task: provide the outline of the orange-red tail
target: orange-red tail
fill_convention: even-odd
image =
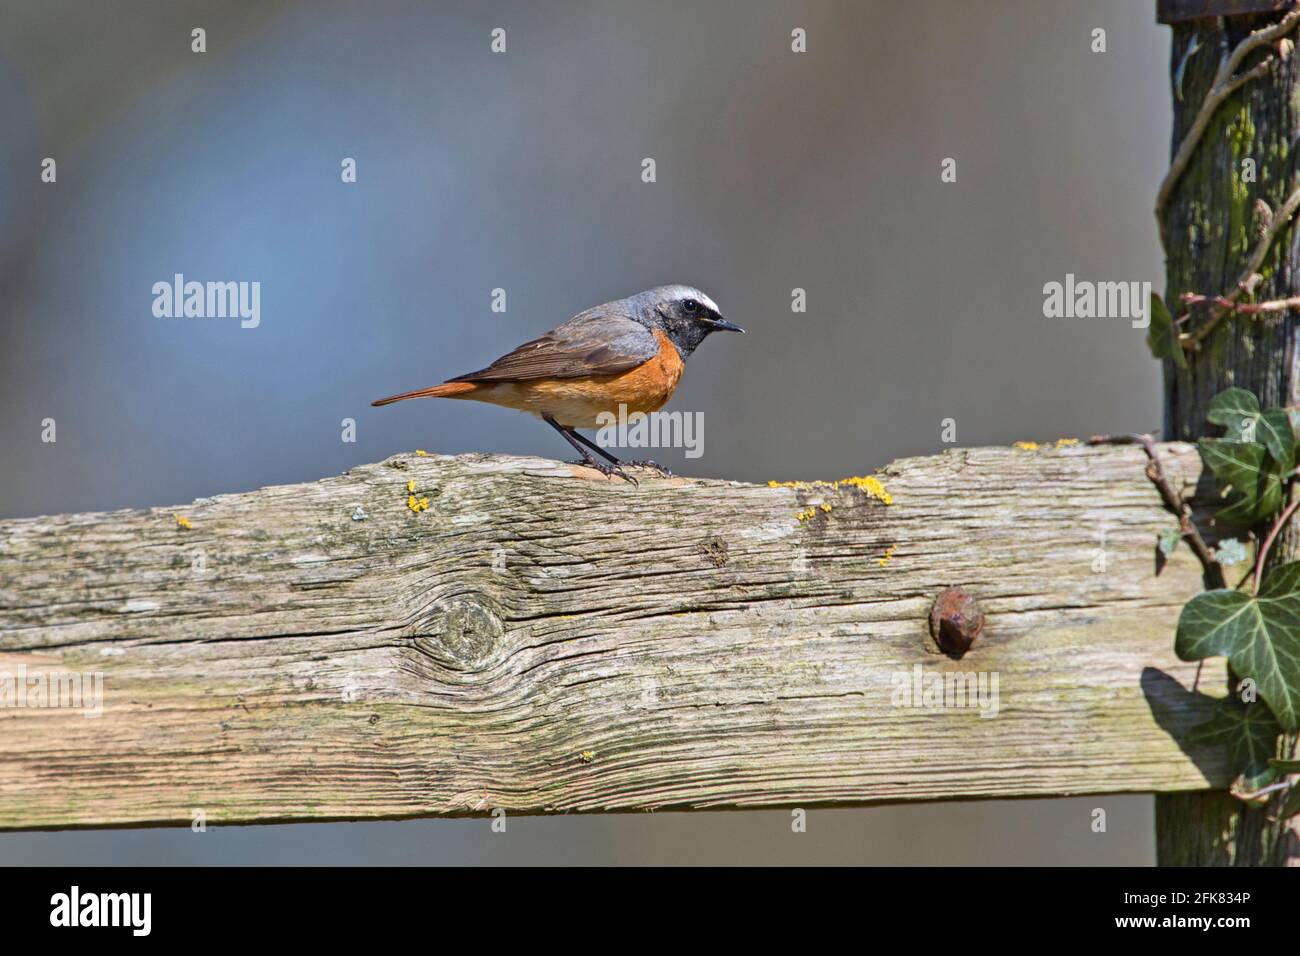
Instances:
[[[476,390],[478,386],[474,383],[468,382],[451,382],[388,397],[372,402],[372,406],[381,406],[409,399],[429,397],[457,397]]]

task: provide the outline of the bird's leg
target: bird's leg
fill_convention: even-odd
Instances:
[[[565,429],[568,435],[580,442],[589,449],[604,457],[611,464],[616,466],[623,463],[614,456],[573,429]]]
[[[579,463],[601,470],[605,468],[604,464],[593,459],[589,451],[584,445],[581,436],[562,426],[549,416],[543,415],[543,419],[561,434],[565,439],[582,457]],[[598,448],[596,450],[601,453],[602,457],[606,458],[610,465],[617,466],[619,461]]]
[[[596,449],[608,462],[596,461],[584,445],[585,440],[568,429],[560,425],[550,416],[542,415],[543,419],[561,434],[565,439],[582,457],[582,463],[598,471],[607,476],[616,475],[635,485],[637,481],[622,470],[617,459],[598,448]]]
[[[575,430],[569,430],[570,434],[584,445],[601,455],[614,465],[624,464],[651,469],[666,477],[672,477],[672,472],[652,460],[621,461],[579,433]]]
[[[574,437],[583,444],[587,446],[602,458],[611,464],[623,464],[620,460],[616,458],[583,434],[579,434],[571,428],[568,432]]]

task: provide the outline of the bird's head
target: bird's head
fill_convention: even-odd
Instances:
[[[674,344],[683,358],[689,356],[705,337],[716,331],[732,331],[744,333],[742,329],[723,318],[713,300],[697,288],[683,285],[667,285],[654,288],[633,297],[638,320],[651,329],[661,329]]]

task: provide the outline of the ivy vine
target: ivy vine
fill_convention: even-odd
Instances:
[[[1200,661],[1210,657],[1226,657],[1237,692],[1216,703],[1213,718],[1193,730],[1192,741],[1225,747],[1237,778],[1232,792],[1253,803],[1281,790],[1288,791],[1281,810],[1283,819],[1300,813],[1300,789],[1287,776],[1300,771],[1300,761],[1294,760],[1295,736],[1300,730],[1300,560],[1268,567],[1268,553],[1300,504],[1294,493],[1300,473],[1300,441],[1297,436],[1298,421],[1282,408],[1262,409],[1254,393],[1234,387],[1214,397],[1206,418],[1226,431],[1222,437],[1200,439],[1198,449],[1205,465],[1213,475],[1223,503],[1214,513],[1213,523],[1220,532],[1236,531],[1255,543],[1255,560],[1237,585],[1214,588],[1197,595],[1182,609],[1176,629],[1175,652],[1182,661]],[[1244,541],[1225,537],[1213,554],[1217,570],[1244,562],[1247,552]]]

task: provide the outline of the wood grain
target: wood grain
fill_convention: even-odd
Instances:
[[[1294,184],[1300,123],[1300,57],[1279,55],[1280,42],[1254,49],[1236,71],[1244,74],[1268,57],[1272,65],[1238,89],[1216,109],[1163,211],[1159,229],[1167,238],[1165,301],[1178,314],[1183,293],[1232,293],[1255,248],[1263,208],[1278,217]],[[1264,407],[1300,406],[1300,313],[1291,310],[1263,323],[1239,316],[1220,321],[1198,350],[1188,352],[1186,370],[1164,359],[1164,435],[1192,441],[1219,431],[1206,417],[1214,397],[1231,386],[1250,390]],[[1161,865],[1270,865],[1285,862],[1300,866],[1300,816],[1285,829],[1266,821],[1277,817],[1286,794],[1278,793],[1263,811],[1217,794],[1201,796],[1168,795],[1157,801],[1158,861]],[[1171,156],[1193,127],[1222,63],[1219,55],[1201,56],[1206,50],[1233,49],[1249,35],[1283,19],[1280,15],[1243,18],[1197,19],[1174,24],[1170,54],[1172,129]],[[1256,302],[1300,295],[1300,248],[1293,219],[1281,231],[1257,272],[1262,276],[1252,295]],[[1292,521],[1271,550],[1269,560],[1275,565],[1300,559],[1300,521]],[[1205,327],[1210,318],[1199,308],[1184,328],[1191,333]],[[1254,165],[1256,176],[1224,175]],[[1300,39],[1292,28],[1286,42]]]
[[[786,805],[1193,789],[1227,784],[1217,753],[1184,753],[1179,744],[1206,702],[1186,692],[1196,669],[1173,658],[1173,629],[1180,606],[1201,587],[1198,565],[1183,545],[1156,577],[1156,534],[1172,526],[1135,448],[970,449],[896,462],[880,473],[892,505],[851,486],[792,488],[644,476],[638,488],[540,458],[400,456],[331,479],[200,500],[182,507],[21,519],[0,523],[0,672],[103,674],[103,715],[89,718],[76,708],[0,708],[0,828],[185,822],[202,809],[209,824],[450,814]],[[894,706],[895,678],[919,665],[924,675],[977,671],[999,677],[999,711]],[[984,635],[960,662],[939,654],[927,632],[932,598],[948,584],[973,592],[988,614]],[[1201,473],[1193,446],[1160,445],[1168,474],[1189,492]],[[430,506],[418,513],[407,507],[409,481]]]

